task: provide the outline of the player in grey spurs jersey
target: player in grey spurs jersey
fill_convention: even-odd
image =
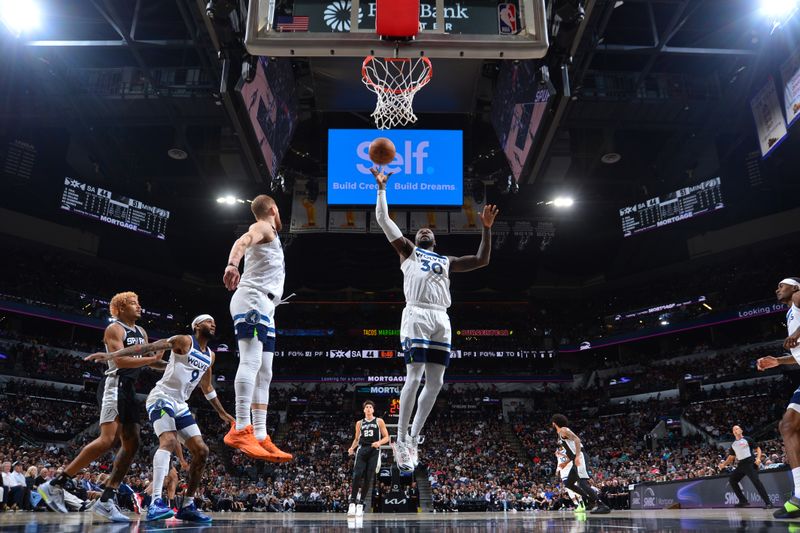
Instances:
[[[150,366],[163,368],[162,351],[149,357],[131,356],[121,358],[109,363],[105,379],[98,391],[101,410],[100,417],[100,436],[83,448],[79,454],[58,477],[40,485],[38,491],[48,506],[58,512],[67,513],[64,503],[64,488],[69,488],[73,476],[112,449],[118,435],[121,442],[121,448],[116,454],[110,478],[100,499],[92,508],[94,513],[116,522],[127,522],[131,521],[119,510],[115,502],[115,492],[128,470],[139,447],[141,406],[137,400],[134,386],[142,367]],[[107,351],[115,351],[126,347],[144,344],[147,340],[147,333],[135,323],[141,316],[142,310],[137,295],[132,292],[123,292],[115,295],[109,303],[110,314],[115,319],[106,328],[103,339]]]

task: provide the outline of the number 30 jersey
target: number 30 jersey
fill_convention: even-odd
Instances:
[[[449,273],[450,262],[448,257],[416,247],[413,252],[401,265],[401,269],[404,275],[404,293],[407,304],[420,304],[424,307],[440,308],[445,309],[449,308],[451,304]]]
[[[186,403],[192,392],[211,365],[211,352],[208,347],[204,352],[199,349],[196,339],[192,335],[192,348],[187,354],[178,354],[172,351],[170,355],[170,359],[162,377],[155,385],[151,394],[160,393],[180,403]]]

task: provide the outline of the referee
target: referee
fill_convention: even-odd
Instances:
[[[740,481],[746,476],[748,477],[758,492],[766,508],[773,507],[765,488],[758,478],[758,469],[761,463],[762,452],[760,447],[756,445],[751,438],[743,436],[743,432],[740,426],[736,425],[731,429],[735,439],[728,451],[728,457],[718,466],[723,469],[737,459],[738,463],[732,474],[729,481],[738,499],[737,507],[746,507],[750,504],[742,491]]]

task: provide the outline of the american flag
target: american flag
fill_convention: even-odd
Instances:
[[[309,16],[278,16],[276,19],[276,30],[284,32],[307,31],[309,30]]]

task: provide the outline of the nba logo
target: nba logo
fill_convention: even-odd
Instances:
[[[515,4],[511,3],[501,3],[497,5],[498,13],[499,34],[510,35],[514,35],[518,33],[517,16],[517,8]]]

